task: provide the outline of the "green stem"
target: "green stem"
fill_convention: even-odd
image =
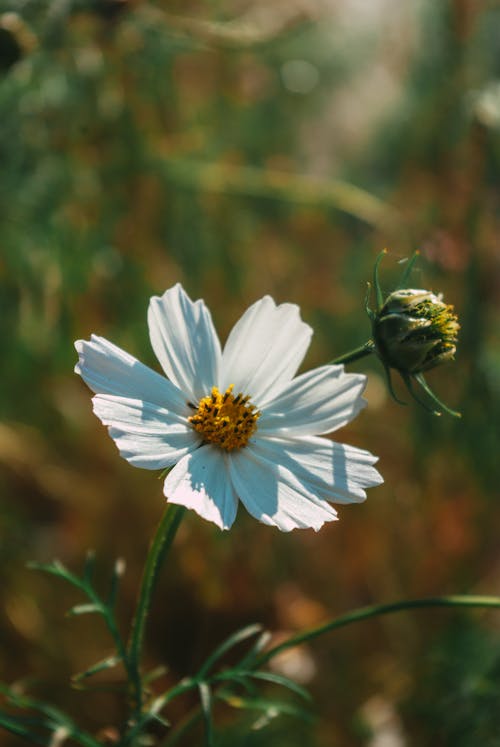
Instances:
[[[349,363],[359,359],[367,356],[375,352],[375,346],[372,340],[369,340],[363,345],[353,350],[330,361],[330,365],[341,364]]]
[[[496,608],[500,607],[500,597],[465,595],[451,595],[453,596],[436,597],[408,600],[386,604],[369,606],[355,610],[317,627],[304,632],[290,638],[261,655],[252,666],[256,668],[261,666],[280,653],[288,649],[309,641],[323,634],[342,627],[371,618],[400,611],[422,608],[439,607],[485,607]]]
[[[144,570],[136,609],[128,645],[128,659],[136,708],[136,715],[141,712],[143,701],[143,687],[140,670],[140,664],[145,627],[151,604],[153,594],[161,567],[167,553],[171,546],[185,511],[183,506],[168,505],[164,513],[150,547]]]

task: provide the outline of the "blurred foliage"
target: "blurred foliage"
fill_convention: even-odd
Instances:
[[[414,721],[416,733],[422,732],[420,724],[426,724],[426,732],[420,734],[420,744],[426,744],[427,729],[432,729],[435,746],[471,747],[478,744],[488,747],[494,747],[500,743],[499,732],[500,718],[498,713],[500,670],[500,648],[498,638],[491,637],[475,624],[456,623],[446,631],[446,636],[435,641],[425,661],[417,669],[417,698],[406,706]]]
[[[364,286],[378,252],[387,245],[395,262],[420,247],[423,257],[415,284],[440,292],[457,308],[462,326],[457,362],[429,376],[436,391],[464,414],[461,422],[433,417],[415,406],[399,407],[388,399],[376,362],[369,374],[368,410],[342,433],[342,439],[377,452],[386,482],[363,506],[343,508],[340,522],[321,531],[283,536],[240,515],[233,531],[224,535],[192,516],[183,526],[150,622],[149,656],[169,664],[168,682],[193,671],[224,636],[254,619],[280,631],[300,629],[361,604],[409,596],[466,591],[498,592],[500,577],[498,496],[500,397],[500,135],[500,9],[495,1],[455,0],[408,2],[389,0],[290,3],[114,0],[0,0],[0,355],[2,370],[0,397],[0,550],[2,679],[38,674],[30,689],[54,698],[95,732],[120,719],[120,700],[112,693],[70,693],[65,686],[71,675],[106,654],[108,643],[100,628],[61,619],[75,597],[25,569],[25,561],[61,558],[68,567],[79,567],[88,547],[96,547],[105,574],[118,554],[128,559],[120,615],[129,618],[148,542],[163,506],[157,476],[124,464],[91,412],[89,393],[71,372],[75,359],[72,341],[96,331],[155,367],[144,324],[148,297],[180,280],[191,295],[205,297],[223,338],[245,306],[265,293],[298,304],[316,332],[306,364],[316,365],[364,342],[369,332],[363,309]],[[470,698],[461,737],[456,699],[438,697],[449,688],[448,674],[418,668],[435,636],[438,655],[469,644],[445,627],[449,614],[436,612],[379,621],[329,637],[287,665],[310,683],[319,707],[316,725],[288,729],[277,721],[272,733],[238,731],[232,742],[277,744],[299,741],[313,746],[375,744],[377,717],[365,728],[366,706],[376,695],[392,706],[405,745],[434,744],[436,721],[443,720],[443,744],[473,744],[476,719],[489,709],[499,689],[498,669],[488,667],[489,696]],[[493,642],[498,616],[483,617]],[[416,732],[415,720],[401,702],[424,714]],[[171,719],[184,716],[183,706],[175,706]],[[384,291],[392,287],[389,259]]]

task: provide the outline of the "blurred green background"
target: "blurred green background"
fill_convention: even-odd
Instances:
[[[500,594],[500,457],[500,5],[472,0],[244,0],[145,2],[138,0],[3,0],[0,4],[0,486],[1,678],[8,681],[32,675],[28,689],[64,707],[96,733],[124,716],[120,695],[104,692],[88,694],[67,689],[70,676],[110,652],[109,641],[98,619],[64,620],[64,611],[77,600],[70,589],[26,569],[26,561],[59,558],[76,571],[89,547],[95,548],[102,577],[109,576],[115,556],[128,562],[119,614],[125,626],[131,614],[148,543],[164,507],[157,474],[132,468],[122,459],[91,410],[90,393],[74,373],[74,339],[100,333],[155,368],[145,317],[149,297],[181,280],[189,294],[207,300],[222,339],[248,304],[266,293],[298,304],[315,333],[305,366],[318,365],[364,342],[369,332],[362,301],[375,258],[384,246],[391,250],[381,269],[388,292],[402,269],[397,263],[419,247],[422,255],[411,284],[443,292],[459,313],[462,329],[457,361],[430,374],[429,382],[448,404],[462,411],[463,419],[436,418],[414,405],[399,407],[388,397],[377,361],[354,363],[350,369],[369,372],[368,409],[337,438],[378,453],[386,485],[370,492],[367,504],[341,508],[341,521],[320,530],[283,535],[250,519],[241,508],[233,531],[224,534],[192,514],[184,521],[156,598],[147,649],[147,661],[170,666],[162,686],[192,672],[223,637],[246,623],[260,621],[282,636],[370,602],[458,592]],[[339,747],[500,746],[500,617],[497,613],[434,611],[388,617],[342,630],[275,664],[312,689],[316,720],[303,726],[281,718],[263,732],[250,732],[244,717],[219,713],[220,745]],[[181,718],[192,702],[181,702],[172,709],[171,719]]]

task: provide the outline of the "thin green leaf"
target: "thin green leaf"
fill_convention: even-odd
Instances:
[[[317,638],[327,633],[345,626],[383,615],[409,610],[435,607],[468,608],[500,608],[500,596],[464,595],[450,595],[446,596],[404,600],[387,604],[373,605],[353,610],[316,627],[295,635],[264,652],[258,661],[259,667],[269,661],[282,652]]]
[[[123,743],[123,747],[133,743],[136,736],[140,734],[147,723],[153,719],[158,719],[161,711],[168,703],[176,697],[198,686],[198,682],[191,678],[186,678],[175,686],[161,695],[157,697],[150,703],[148,711],[139,716],[136,723],[128,732],[124,738]]]
[[[212,710],[212,694],[209,685],[205,682],[199,682],[198,687],[200,695],[200,702],[205,724],[205,747],[214,747],[213,737]]]
[[[32,720],[31,723],[37,723],[50,731],[52,735],[63,728],[72,739],[85,747],[99,747],[100,743],[91,736],[78,728],[69,716],[53,706],[37,699],[17,693],[7,686],[1,685],[1,691],[8,699],[9,703],[16,707],[34,711],[39,713],[46,718],[36,722]],[[38,740],[32,739],[36,744],[52,744],[52,738],[45,740],[42,735]],[[11,719],[13,723],[23,724],[23,719],[12,717],[7,714],[1,714],[6,719]],[[5,725],[1,721],[0,725]]]
[[[58,732],[63,732],[68,735],[72,732],[72,728],[58,719],[43,713],[36,716],[32,715],[16,715],[16,716],[4,714],[4,716],[19,728],[28,731],[29,727],[33,727],[37,730],[29,732],[43,738],[43,733],[39,730],[47,730],[50,734],[54,734]],[[15,707],[23,707],[21,706],[11,701],[11,705]],[[1,715],[0,717],[0,726],[4,726]],[[33,705],[28,709],[33,710]]]
[[[20,693],[16,692],[7,686],[1,685],[1,691],[11,704],[18,708],[30,709],[38,712],[51,719],[51,721],[45,724],[51,728],[55,725],[56,727],[62,725],[68,726],[72,725],[72,721],[68,716],[58,709],[51,705]]]
[[[69,571],[65,567],[60,561],[56,559],[50,563],[46,563],[30,562],[27,565],[28,568],[32,570],[38,570],[44,572],[64,578],[67,578]]]
[[[42,745],[49,745],[51,740],[50,736],[45,737],[30,730],[21,722],[16,718],[0,712],[0,726],[10,733],[20,737],[32,743]]]
[[[279,715],[273,712],[268,713],[270,714],[266,713],[262,714],[254,721],[250,727],[252,731],[258,731],[268,726],[271,721]]]
[[[86,614],[98,613],[101,614],[103,613],[103,606],[96,603],[87,603],[85,604],[79,604],[72,607],[66,614],[66,616],[71,617]]]
[[[55,576],[64,580],[90,596],[93,592],[92,588],[82,579],[81,579],[69,571],[58,559],[49,564],[43,564],[35,562],[28,563],[28,567],[33,570],[38,570]]]
[[[163,676],[168,672],[168,668],[164,666],[158,666],[143,676],[143,684],[150,684]]]
[[[246,698],[223,692],[219,692],[217,696],[233,708],[245,710],[254,710],[263,712],[274,717],[280,715],[287,715],[296,717],[309,722],[313,720],[312,714],[304,709],[290,702],[264,698]]]
[[[163,727],[168,728],[171,726],[171,722],[164,718],[158,714],[151,714],[151,718],[156,722],[163,726]]]
[[[155,722],[166,728],[172,727],[169,721],[151,710],[144,712],[139,716],[134,724],[133,728],[128,731],[120,743],[121,747],[127,747],[127,745],[133,745],[139,742],[141,736],[145,736],[144,732],[146,726],[153,722]]]
[[[110,656],[96,663],[84,671],[76,674],[72,678],[73,682],[80,682],[100,672],[114,667],[122,662],[122,658],[118,656]]]
[[[13,719],[17,723],[23,726],[33,726],[40,728],[49,729],[49,731],[53,731],[60,726],[59,722],[42,714],[24,713],[16,713],[15,715],[11,713],[0,713],[0,716]],[[11,701],[11,707],[20,707]]]
[[[262,651],[269,643],[272,638],[272,634],[268,631],[264,631],[257,639],[249,651],[241,659],[238,666],[244,669],[250,667],[252,663]]]
[[[70,617],[96,613],[101,615],[113,639],[119,657],[124,663],[129,678],[135,678],[136,672],[127,655],[114,615],[112,607],[116,593],[118,579],[123,571],[123,562],[118,560],[115,566],[110,595],[110,604],[106,605],[101,599],[91,585],[90,580],[93,561],[92,556],[88,556],[83,578],[79,578],[64,568],[59,561],[55,561],[51,564],[31,564],[32,568],[50,573],[64,579],[88,597],[90,602],[73,606],[66,614]],[[134,671],[134,677],[131,676]]]
[[[156,697],[149,708],[149,712],[155,714],[159,713],[165,706],[175,698],[193,689],[198,686],[198,681],[193,678],[185,678],[176,685],[164,693]]]
[[[247,626],[228,637],[223,643],[219,645],[207,659],[197,674],[197,678],[201,680],[205,677],[208,672],[220,658],[232,648],[241,642],[253,636],[262,631],[262,625],[258,624],[253,624]]]
[[[237,684],[244,688],[249,695],[253,696],[257,696],[258,691],[254,683],[248,681],[248,672],[243,673],[233,670],[224,670],[224,671],[214,676],[211,680],[213,682],[225,682],[225,681]]]
[[[247,676],[279,685],[284,687],[294,692],[304,699],[310,702],[312,701],[312,697],[307,690],[292,680],[284,676],[269,672],[255,671],[249,671]]]
[[[249,670],[242,670],[236,668],[225,670],[213,678],[213,681],[234,681],[245,686],[245,678],[251,678],[269,682],[278,685],[282,686],[294,692],[304,699],[310,702],[312,698],[309,692],[292,680],[282,675],[268,672]]]
[[[55,724],[52,721],[48,722],[46,717],[29,713],[27,714],[23,713],[17,714],[8,713],[10,714],[0,712],[5,717],[13,720],[18,724],[27,728],[30,727],[43,728],[52,731],[59,726]],[[15,707],[14,703],[10,703],[11,707]]]

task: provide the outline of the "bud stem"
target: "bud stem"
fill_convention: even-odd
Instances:
[[[356,609],[316,627],[297,634],[269,649],[259,656],[253,664],[253,668],[260,667],[283,651],[311,640],[333,630],[361,621],[388,614],[407,610],[437,607],[445,607],[496,608],[500,607],[500,597],[495,596],[457,595],[404,600],[387,604],[378,604]]]
[[[369,355],[375,352],[375,346],[373,340],[368,340],[365,344],[353,350],[330,361],[330,365],[339,364],[343,364],[352,362]]]

